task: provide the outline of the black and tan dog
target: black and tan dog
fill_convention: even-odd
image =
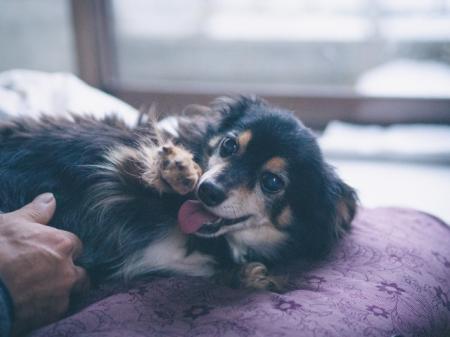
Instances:
[[[0,124],[0,210],[5,212],[17,209],[33,199],[37,194],[50,191],[55,194],[58,207],[51,224],[78,234],[84,245],[84,253],[78,263],[87,268],[93,278],[99,280],[114,277],[134,278],[144,274],[165,272],[201,276],[211,276],[222,270],[239,270],[232,279],[241,286],[257,288],[278,288],[277,282],[268,274],[265,266],[297,258],[322,256],[349,227],[355,212],[356,195],[352,188],[342,182],[324,161],[314,136],[292,113],[273,107],[254,97],[220,98],[210,108],[191,106],[184,116],[174,118],[172,127],[156,132],[150,124],[131,129],[115,118],[98,120],[73,116],[66,119],[17,119]]]

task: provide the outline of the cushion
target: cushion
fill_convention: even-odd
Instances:
[[[93,87],[88,85],[72,74],[68,73],[50,73],[31,70],[12,70],[0,73],[0,119],[10,116],[37,116],[43,113],[54,116],[67,116],[68,112],[80,114],[88,114],[100,118],[112,113],[119,115],[130,126],[135,126],[139,112],[126,103]]]
[[[106,286],[90,294],[82,308],[56,323],[34,332],[32,336],[133,336],[304,336],[406,336],[450,336],[450,227],[432,216],[413,210],[385,208],[381,209],[359,209],[351,234],[345,237],[327,258],[319,262],[300,261],[285,267],[291,278],[294,289],[284,294],[236,290],[214,284],[207,279],[186,277],[157,278],[126,288],[118,286]]]

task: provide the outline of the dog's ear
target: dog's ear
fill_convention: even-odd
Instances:
[[[337,239],[350,229],[352,221],[355,215],[357,207],[357,195],[354,189],[345,183],[338,177],[337,183],[336,194],[337,196],[334,207],[334,221],[332,221],[335,231]]]
[[[357,195],[355,190],[341,180],[334,171],[335,170],[324,163],[324,172],[321,181],[322,187],[316,190],[321,191],[319,195],[316,195],[316,201],[317,207],[314,216],[317,222],[315,223],[323,230],[322,237],[316,238],[323,241],[324,246],[322,247],[325,253],[329,250],[334,242],[341,237],[350,229],[352,221],[355,215],[357,206]]]
[[[317,257],[321,257],[331,249],[333,245],[343,234],[349,230],[357,208],[357,196],[355,191],[341,180],[336,174],[333,169],[326,164],[324,162],[313,170],[310,168],[302,172],[301,176],[304,183],[298,187],[298,191],[290,198],[295,201],[294,210],[297,210],[295,217],[298,223],[296,226],[292,226],[295,235],[300,243],[298,248],[303,256]]]
[[[266,101],[254,95],[242,95],[238,96],[224,96],[220,97],[213,101],[212,105],[212,110],[219,114],[221,117],[221,124],[218,129],[225,129],[232,125],[236,121],[242,117],[245,113],[251,110],[255,112],[258,111],[257,107],[265,106],[267,105]]]
[[[217,111],[225,117],[231,114],[236,114],[242,113],[246,110],[253,106],[264,106],[268,104],[265,100],[255,95],[241,95],[237,96],[222,96],[217,98],[211,103],[213,110]]]
[[[204,116],[209,116],[215,114],[211,107],[206,106],[197,104],[190,104],[185,107],[181,113],[181,116],[189,118],[193,117]]]
[[[220,123],[222,116],[219,112],[208,106],[194,104],[190,104],[185,107],[179,115],[175,117],[177,139],[180,143],[193,145],[194,147],[201,148],[202,144],[212,135],[216,132],[217,127]]]
[[[176,117],[176,128],[178,141],[184,144],[201,144],[210,137],[227,129],[237,120],[243,116],[249,109],[266,104],[266,102],[255,96],[240,96],[236,97],[222,97],[218,98],[212,103],[210,107],[201,105],[189,105],[184,108],[181,114]]]

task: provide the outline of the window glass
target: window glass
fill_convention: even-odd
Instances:
[[[0,0],[0,41],[1,45],[0,60],[0,71],[19,68],[49,71],[74,71],[75,65],[73,42],[73,38],[71,34],[70,9],[70,2],[61,0]]]
[[[368,95],[441,97],[450,95],[450,1],[446,0],[264,0],[113,0],[120,81],[125,85],[142,87],[193,88],[245,89],[271,93],[293,93],[306,90],[354,93]]]

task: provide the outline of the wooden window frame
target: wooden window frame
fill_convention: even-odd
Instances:
[[[231,87],[224,90],[211,89],[207,84],[193,87],[177,87],[169,88],[161,86],[146,88],[137,88],[125,87],[118,79],[118,62],[115,41],[114,22],[112,0],[71,0],[72,15],[77,54],[79,76],[88,83],[105,91],[137,107],[155,102],[163,113],[176,113],[189,103],[207,104],[216,97],[233,91]],[[450,124],[450,98],[416,98],[364,96],[338,93],[302,92],[286,94],[256,92],[272,102],[294,110],[307,125],[316,129],[323,129],[330,120],[340,120],[352,123],[367,124],[389,125],[395,123],[425,123]]]

